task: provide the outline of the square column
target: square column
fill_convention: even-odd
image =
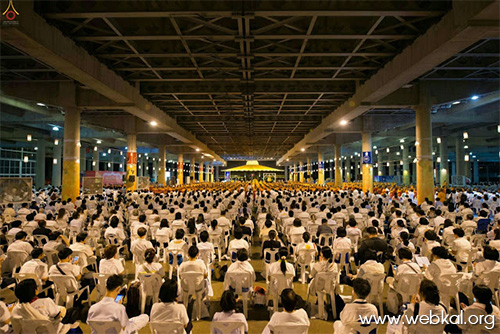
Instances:
[[[184,183],[184,174],[183,176],[184,170],[184,164],[183,155],[182,153],[178,155],[178,159],[177,176],[177,184],[179,185],[183,185]]]
[[[403,184],[405,185],[409,185],[410,183],[410,172],[409,153],[409,147],[408,145],[404,145],[403,148],[403,155],[402,159],[403,163]]]
[[[432,129],[430,108],[426,106],[421,105],[416,108],[416,149],[417,167],[416,165],[417,173],[417,204],[419,205],[423,203],[426,198],[433,202],[434,202],[434,189],[433,166],[432,143]]]
[[[61,171],[62,161],[61,157],[62,153],[62,144],[60,140],[56,138],[57,142],[55,140],[54,143],[53,152],[52,173],[52,184],[57,187],[61,186]]]
[[[85,173],[87,169],[86,166],[86,148],[82,146],[81,148],[80,146],[80,171],[81,173]]]
[[[303,163],[301,160],[299,163],[299,182],[303,183],[304,182],[304,178]]]
[[[157,182],[161,185],[165,186],[166,184],[166,147],[165,145],[161,145],[160,147],[159,145],[158,165],[158,178]]]
[[[340,187],[342,187],[342,174],[341,169],[342,171],[341,152],[341,146],[340,144],[336,144],[334,145],[335,155],[335,186]]]
[[[348,155],[347,154],[345,161],[345,182],[351,182],[351,157]]]
[[[456,175],[459,176],[465,176],[465,160],[464,145],[463,140],[461,136],[457,136],[459,137],[456,137]]]
[[[199,181],[201,184],[204,180],[204,166],[202,161],[200,161],[199,166]]]
[[[373,192],[373,168],[372,159],[363,158],[362,169],[362,186],[363,192]],[[371,153],[372,151],[372,142],[371,133],[367,132],[362,132],[362,152],[361,156],[364,157],[364,155],[373,157]]]
[[[190,181],[191,183],[195,183],[195,157],[192,157],[190,163],[191,164],[190,169]]]
[[[324,184],[325,181],[324,168],[323,153],[322,152],[318,152],[318,179],[317,184],[321,185]]]
[[[127,154],[126,177],[126,191],[136,191],[137,189],[137,146],[136,134],[128,134],[127,137],[128,144],[127,149]]]
[[[46,148],[46,144],[44,139],[40,138],[38,141],[37,146],[38,148],[36,152],[36,167],[35,182],[35,186],[36,188],[40,188],[45,186],[45,164]]]
[[[96,145],[93,150],[93,155],[92,170],[95,171],[99,171],[99,150]]]
[[[64,201],[70,198],[74,201],[80,194],[80,146],[81,148],[80,139],[80,109],[76,107],[65,107],[64,132],[63,161],[62,190],[61,196]]]
[[[440,153],[439,151],[440,157],[440,174],[439,172],[440,178],[440,184],[441,186],[448,185],[449,183],[449,168],[448,159],[447,142],[447,138],[445,137],[440,139],[439,147]]]
[[[306,169],[306,178],[305,176],[306,182],[310,182],[312,178],[312,166],[310,157],[307,157],[306,164],[307,164]]]

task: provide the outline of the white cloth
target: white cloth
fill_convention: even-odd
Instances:
[[[248,326],[247,321],[243,313],[236,313],[235,311],[231,311],[229,312],[218,312],[214,314],[212,321],[221,321],[240,322],[244,324],[244,333],[239,330],[233,330],[231,334],[243,334],[247,332],[248,332]],[[215,330],[214,334],[221,334],[222,332]]]
[[[100,260],[99,271],[102,274],[109,274],[113,275],[116,274],[120,274],[124,272],[124,268],[122,263],[123,262],[118,259],[114,258],[110,259],[104,259]]]
[[[188,315],[185,306],[181,304],[177,304],[176,302],[168,303],[158,302],[153,305],[151,311],[151,322],[170,322],[177,321],[181,323],[185,326],[187,326],[189,322]]]
[[[310,324],[309,317],[304,309],[299,309],[289,313],[285,311],[281,312],[275,312],[272,316],[266,327],[263,330],[262,334],[270,334],[270,327],[278,325],[305,325],[309,326]]]
[[[123,328],[125,328],[125,334],[132,333],[139,330],[147,325],[149,319],[148,315],[144,314],[129,319],[124,305],[117,303],[110,297],[104,297],[101,301],[91,306],[88,313],[87,322],[92,320],[101,321],[118,321]],[[99,334],[93,330],[92,330],[92,334]]]

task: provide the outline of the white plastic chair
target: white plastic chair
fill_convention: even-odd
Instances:
[[[30,334],[49,333],[56,333],[63,334],[58,332],[57,323],[53,323],[52,321],[48,320],[35,320],[13,317],[11,318],[12,326],[14,333]]]
[[[46,292],[52,289],[53,291],[55,286],[51,285],[45,288],[43,288],[43,283],[40,277],[33,273],[14,273],[13,276],[16,280],[17,285],[18,283],[26,279],[34,279],[37,284],[38,290],[39,290],[38,294]]]
[[[357,332],[359,334],[368,334],[373,330],[379,327],[378,326],[378,325],[374,323],[367,324],[363,324],[360,322],[347,322],[346,327],[353,331]]]
[[[23,265],[26,260],[28,256],[28,255],[25,251],[11,250],[7,252],[7,256],[10,260],[12,264],[12,272],[14,273]]]
[[[273,312],[278,311],[278,303],[280,295],[283,290],[287,288],[293,288],[293,280],[294,276],[290,273],[287,272],[284,276],[282,272],[277,272],[279,273],[272,274],[270,280],[268,291],[269,295],[273,300]]]
[[[328,233],[324,233],[319,236],[319,244],[321,247],[325,246],[332,247],[334,238],[333,239],[333,234]]]
[[[45,257],[47,261],[47,264],[49,268],[53,265],[57,263],[58,259],[57,257],[58,251],[54,249],[49,249],[45,250],[44,248]]]
[[[480,275],[480,279],[482,279],[483,283],[489,287],[493,294],[493,300],[497,308],[500,302],[499,300],[500,278],[500,272],[494,271],[492,271],[487,273],[483,273]]]
[[[45,235],[33,235],[33,239],[36,245],[41,248],[49,241],[48,237]]]
[[[473,325],[471,324],[467,324],[459,325],[463,332],[467,334],[487,334],[492,333],[490,334],[496,333],[495,334],[499,332],[498,323],[495,322],[493,328],[487,330],[486,326],[491,327],[491,321],[490,324],[487,324],[483,321]],[[475,307],[469,307],[464,310],[464,319],[474,319],[470,317],[475,317],[475,319],[484,319],[487,315],[485,310]]]
[[[98,293],[98,299],[96,300],[99,300],[105,295],[106,291],[106,283],[107,279],[111,276],[111,274],[93,273],[92,275],[96,285],[97,295]]]
[[[278,325],[274,326],[269,326],[273,334],[307,334],[309,329],[309,325]]]
[[[423,279],[423,274],[411,273],[407,273],[398,275],[398,279],[397,286],[393,287],[395,291],[401,294],[403,303],[410,302],[412,295],[418,294],[420,284]]]
[[[170,322],[150,322],[150,328],[151,334],[184,334],[184,326],[182,323],[178,322],[174,322],[168,321]]]
[[[88,325],[97,333],[115,334],[119,334],[122,332],[122,328],[120,322],[118,321],[106,321],[88,320]]]
[[[186,307],[186,309],[189,302],[189,297],[196,297],[195,310],[195,315],[193,318],[198,321],[201,317],[202,300],[204,292],[206,292],[206,288],[204,282],[204,277],[203,273],[197,272],[184,272],[179,278],[181,287],[183,294],[183,302]]]
[[[268,279],[269,275],[269,268],[270,264],[271,264],[278,261],[278,257],[279,249],[265,249],[264,252],[264,257],[265,275],[266,283],[269,283]]]
[[[338,262],[339,272],[340,272],[344,269],[345,269],[347,274],[349,269],[350,263],[350,257],[351,249],[336,249],[338,250],[334,250],[334,259],[337,264]]]
[[[315,257],[316,251],[315,249],[302,249],[298,251],[296,258],[297,259],[296,264],[297,267],[300,268],[301,276],[301,281],[302,285],[307,283],[306,276],[306,269],[309,268],[309,271],[310,270],[315,261]]]
[[[141,313],[144,314],[145,310],[146,302],[148,297],[152,297],[153,304],[157,302],[160,289],[162,282],[161,276],[155,273],[150,274],[148,273],[138,273],[138,278],[141,283]]]
[[[185,255],[183,251],[178,249],[167,249],[169,260],[169,279],[172,279],[174,269],[176,271],[178,276],[178,268],[182,263],[184,259]],[[172,263],[170,263],[170,258],[172,258]],[[180,258],[180,262],[179,264],[179,260]]]
[[[218,259],[219,261],[221,260],[221,256],[222,250],[221,251],[222,245],[222,239],[221,234],[209,234],[209,242],[211,242],[216,250],[218,255]]]
[[[75,277],[67,275],[50,275],[49,278],[55,285],[56,293],[55,300],[58,305],[65,305],[67,309],[71,308],[73,306],[74,298],[79,298],[86,290],[87,294],[87,299],[90,305],[91,303],[90,294],[90,290],[88,286],[80,289]]]
[[[365,277],[369,282],[371,287],[371,289],[370,293],[367,299],[371,301],[376,300],[377,300],[379,308],[380,315],[383,317],[384,316],[383,309],[383,296],[384,284],[385,274],[371,274]]]
[[[227,287],[231,286],[235,290],[235,294],[242,297],[243,305],[243,312],[246,318],[248,315],[248,304],[249,296],[252,291],[254,281],[253,280],[253,275],[248,272],[228,272],[225,276],[224,286]]]
[[[359,235],[354,235],[356,236],[348,236],[349,240],[350,238],[352,250],[355,252],[353,253],[357,253],[358,249],[359,237]]]
[[[454,274],[450,274],[440,275],[438,279],[434,280],[434,282],[437,286],[439,290],[440,296],[441,301],[448,311],[450,308],[450,297],[453,297],[455,299],[457,306],[457,311],[460,312],[459,291],[459,282],[462,278],[464,274],[462,273],[458,273]]]
[[[336,313],[335,294],[337,283],[337,277],[338,277],[336,272],[319,272],[314,279],[315,288],[318,302],[318,314],[317,318],[327,320],[328,315],[325,311],[324,305],[324,301],[325,297],[329,296],[332,308],[332,312],[335,318]],[[309,301],[310,291],[311,285],[308,286],[307,302]]]
[[[210,330],[211,334],[231,334],[238,329],[240,334],[244,334],[245,330],[245,324],[241,322],[227,321],[212,321],[211,323]]]

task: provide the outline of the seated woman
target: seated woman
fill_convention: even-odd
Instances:
[[[154,236],[156,241],[165,248],[168,247],[168,243],[170,239],[171,235],[171,231],[169,227],[168,220],[166,219],[162,219],[160,223],[159,227],[156,231],[155,236]]]
[[[178,285],[176,279],[171,280],[166,280],[162,285],[160,289],[159,296],[160,302],[156,303],[152,306],[150,317],[150,322],[180,322],[185,328],[185,333],[190,333],[192,326],[187,313],[185,305],[177,304]]]
[[[120,260],[118,256],[117,246],[112,244],[107,246],[104,250],[104,258],[100,260],[99,269],[99,273],[103,274],[107,274],[114,275],[114,274],[123,275],[125,271],[123,264]]]
[[[237,261],[231,264],[227,270],[226,277],[228,277],[227,274],[235,272],[247,272],[251,274],[252,280],[250,283],[251,284],[256,281],[256,276],[255,271],[253,267],[248,260],[249,259],[248,255],[248,251],[243,248],[237,251]],[[230,282],[226,279],[224,282],[224,290],[230,289],[234,289],[234,287],[231,287]]]
[[[23,320],[50,320],[59,333],[65,333],[72,327],[69,325],[64,325],[60,323],[66,314],[66,309],[61,306],[57,306],[53,300],[49,298],[37,298],[38,290],[37,284],[34,279],[25,279],[18,284],[15,291],[15,294],[19,301],[12,311],[12,318]],[[76,323],[75,329],[79,323]]]
[[[500,328],[500,311],[498,307],[492,304],[493,293],[486,285],[477,285],[473,287],[474,302],[470,307],[462,303],[461,306],[464,313],[464,319],[469,319],[469,315],[483,315],[484,323],[475,325],[467,324],[459,325],[460,329],[465,333],[474,332],[474,328],[481,327],[489,333],[493,333],[493,328]],[[487,321],[488,317],[491,321]]]
[[[218,312],[214,314],[212,321],[215,322],[219,321],[240,322],[244,325],[244,333],[240,329],[233,330],[231,334],[244,334],[248,332],[248,325],[244,314],[240,313],[236,313],[236,300],[235,296],[233,292],[229,290],[223,292],[222,297],[221,295],[220,305],[222,309],[222,312]],[[214,332],[216,334],[221,334],[221,332],[216,329]]]
[[[145,251],[145,255],[144,256],[145,262],[141,265],[140,266],[138,270],[138,273],[142,273],[153,274],[155,273],[162,277],[165,275],[165,271],[162,264],[157,262],[154,262],[156,255],[156,251],[152,248],[150,248]]]
[[[329,272],[331,273],[338,272],[337,264],[333,262],[333,255],[332,251],[330,247],[324,246],[321,250],[319,257],[319,262],[314,263],[312,267],[310,275],[312,278],[310,285],[310,292],[313,296],[316,292],[316,285],[317,283],[315,279],[318,273]]]
[[[302,242],[296,246],[296,248],[294,251],[295,256],[299,256],[299,251],[304,250],[304,249],[307,250],[312,249],[316,250],[315,255],[315,257],[317,253],[317,249],[315,244],[311,241],[310,240],[311,237],[309,232],[304,232],[302,235],[303,242]]]
[[[292,274],[292,279],[287,284],[292,287],[293,276],[294,278],[296,274],[295,269],[293,264],[286,261],[286,259],[288,256],[288,249],[285,247],[281,247],[279,250],[279,254],[280,260],[271,264],[270,264],[268,272],[269,279],[275,274],[281,274],[285,276],[288,274]],[[274,288],[271,285],[270,288]]]

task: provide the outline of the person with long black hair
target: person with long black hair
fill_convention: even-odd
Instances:
[[[338,269],[337,265],[333,260],[333,253],[330,247],[325,246],[321,248],[319,257],[319,261],[313,264],[310,275],[312,277],[312,281],[310,282],[310,286],[309,288],[310,294],[314,295],[316,292],[316,277],[319,273],[328,272],[333,273],[337,273]]]
[[[419,294],[417,295],[413,295],[410,303],[406,312],[406,316],[419,316],[420,319],[422,316],[431,317],[439,316],[440,319],[445,316],[448,312],[444,305],[440,301],[440,297],[438,287],[434,282],[427,279],[425,279],[420,283]],[[432,324],[425,324],[419,323],[415,326],[418,326],[417,333],[441,333],[444,328],[444,324],[441,325],[442,329],[436,323]]]
[[[233,330],[231,334],[241,334],[248,333],[248,325],[244,314],[236,312],[236,303],[237,303],[234,292],[230,290],[225,290],[221,296],[220,305],[222,309],[222,312],[218,312],[214,314],[212,321],[220,321],[241,322],[245,328],[244,333],[242,333],[239,329]],[[222,332],[215,330],[214,333],[218,334]]]
[[[484,320],[481,324],[473,325],[467,323],[459,325],[459,328],[465,333],[472,332],[474,327],[480,327],[485,330],[489,330],[488,333],[494,333],[490,330],[500,327],[500,311],[498,307],[492,304],[493,292],[485,285],[476,285],[473,289],[473,293],[475,302],[472,305],[468,306],[462,303],[461,306],[464,312],[464,319],[468,320],[470,315],[484,315]]]
[[[273,274],[280,273],[284,275],[284,277],[287,273],[290,274],[294,277],[295,275],[295,269],[293,264],[285,260],[287,259],[289,252],[288,254],[288,249],[285,247],[281,247],[279,250],[279,257],[280,257],[279,261],[272,263],[269,267],[269,276],[272,276]]]

